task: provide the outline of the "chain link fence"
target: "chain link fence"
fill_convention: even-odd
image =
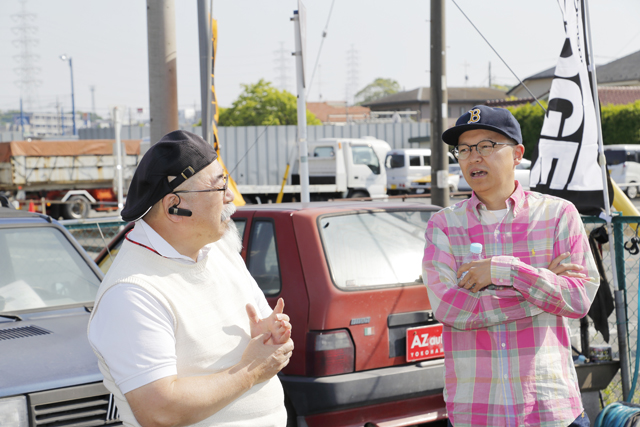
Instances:
[[[631,382],[635,371],[635,367],[638,337],[638,287],[640,271],[640,240],[638,236],[638,225],[640,221],[640,217],[613,217],[614,241],[613,252],[610,243],[598,244],[601,251],[605,274],[613,295],[615,290],[623,290],[624,300],[624,317],[626,321],[627,337]],[[618,329],[615,309],[608,318],[610,337],[608,344],[601,333],[597,332],[593,325],[593,321],[588,317],[589,330],[589,342],[591,346],[610,346],[612,358],[616,360],[620,360]],[[601,391],[602,403],[606,405],[611,403],[623,401],[623,391],[621,374],[619,369],[608,387]],[[587,235],[593,230],[599,227],[603,227],[605,223],[602,219],[595,217],[582,217]],[[580,320],[572,319],[570,323],[572,338],[572,345],[580,349]],[[617,289],[613,277],[612,260],[615,260],[617,276]],[[640,397],[634,397],[632,403],[640,403]]]
[[[97,256],[118,233],[123,229],[127,222],[118,217],[105,218],[77,220],[64,220],[60,222],[75,238],[78,242],[87,252],[91,258],[95,259]],[[110,265],[110,261],[108,265],[100,266],[105,273]]]

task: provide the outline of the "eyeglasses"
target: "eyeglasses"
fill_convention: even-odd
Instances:
[[[223,176],[224,182],[224,184],[222,188],[213,188],[201,190],[182,190],[173,192],[173,194],[184,193],[193,193],[212,192],[219,191],[226,192],[228,188],[229,175],[227,174]]]
[[[474,145],[467,145],[465,144],[454,147],[453,153],[457,159],[463,160],[467,159],[470,155],[473,147],[475,147],[477,152],[483,157],[490,156],[493,152],[496,145],[509,145],[513,146],[515,144],[509,143],[497,142],[489,140],[484,140]]]

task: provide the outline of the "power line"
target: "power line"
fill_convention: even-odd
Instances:
[[[319,66],[319,60],[322,49],[327,33],[328,27],[332,13],[333,7],[336,0],[333,0],[330,9],[326,24],[322,34],[321,42],[315,64],[312,72],[308,90],[308,94],[311,92],[311,88],[313,83],[316,70]],[[322,97],[321,92],[320,94],[320,100]]]
[[[496,50],[464,12],[456,2],[455,0],[451,0],[454,4],[473,27],[484,40],[493,51],[509,70],[517,79],[520,83],[527,91],[536,101],[541,108],[546,112],[547,112],[546,108],[540,103],[537,97],[536,97],[509,66]]]

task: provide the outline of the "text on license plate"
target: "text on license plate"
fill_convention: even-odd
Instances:
[[[444,357],[442,339],[443,324],[435,324],[433,325],[422,326],[407,329],[406,334],[406,362],[434,359]]]

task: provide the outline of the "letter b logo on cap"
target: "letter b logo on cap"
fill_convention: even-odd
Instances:
[[[480,109],[473,109],[469,111],[470,115],[470,118],[468,122],[466,123],[475,123],[479,121],[480,119]]]

